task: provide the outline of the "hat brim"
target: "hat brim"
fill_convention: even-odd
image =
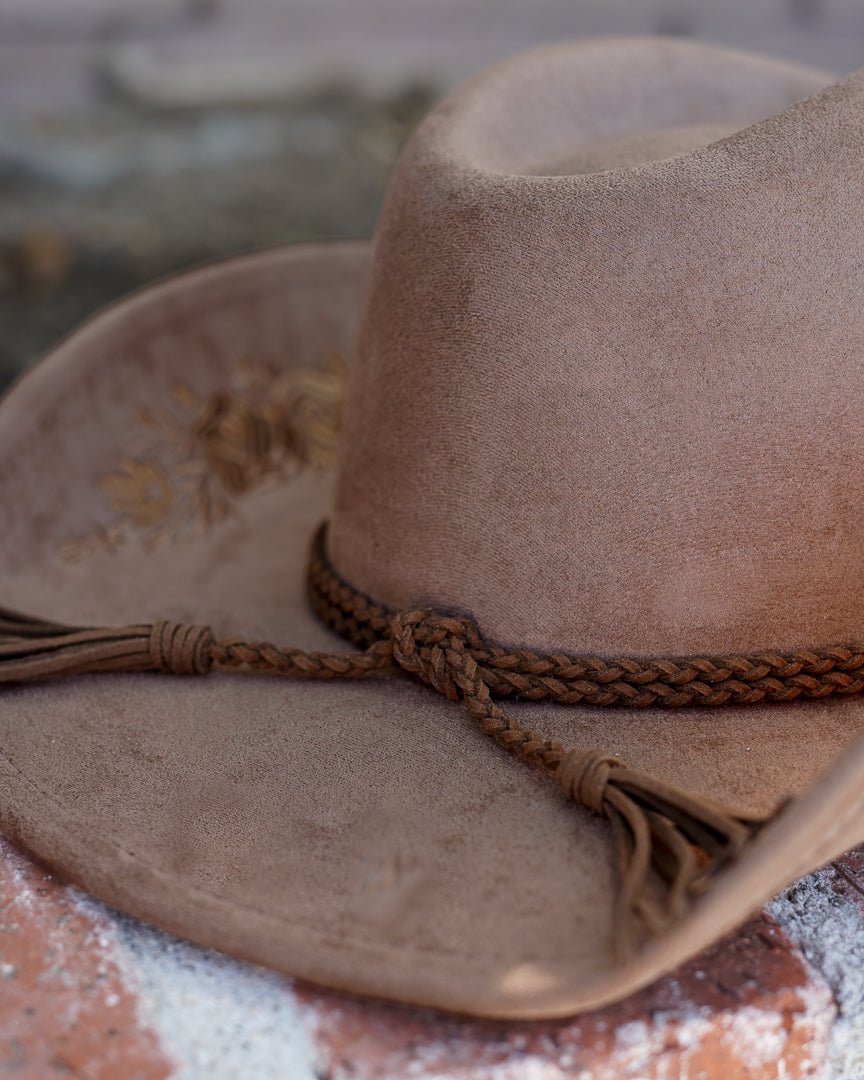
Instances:
[[[396,675],[359,684],[288,682],[264,677],[89,676],[0,691],[0,829],[67,879],[125,911],[200,943],[303,978],[342,989],[479,1015],[518,1018],[563,1016],[618,999],[668,970],[730,930],[783,885],[864,839],[862,703],[857,699],[779,706],[670,711],[507,704],[527,721],[573,745],[598,745],[657,777],[750,810],[766,810],[790,794],[798,797],[677,926],[627,964],[616,964],[610,949],[615,878],[607,826],[494,746],[457,706]],[[339,651],[349,647],[319,625],[303,598],[305,560],[312,533],[329,512],[333,421],[341,388],[337,355],[347,359],[369,268],[368,246],[331,244],[274,251],[198,270],[143,292],[90,322],[22,380],[0,406],[0,599],[5,605],[81,625],[125,624],[163,617],[210,623],[217,633]],[[273,441],[270,403],[291,410],[294,440]]]

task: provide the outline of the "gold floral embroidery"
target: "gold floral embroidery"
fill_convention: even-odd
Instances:
[[[171,482],[161,465],[154,462],[140,462],[133,459],[122,461],[120,471],[102,478],[100,485],[103,495],[116,513],[129,519],[134,526],[145,528],[160,525],[168,516],[175,497]]]
[[[235,512],[241,497],[269,483],[283,483],[302,469],[324,469],[334,463],[345,398],[346,372],[342,360],[335,356],[325,368],[278,371],[263,365],[244,363],[236,368],[225,386],[203,398],[183,383],[173,387],[173,407],[161,411],[142,406],[137,413],[138,431],[118,467],[98,482],[111,519],[85,535],[67,539],[60,547],[62,557],[77,563],[100,551],[114,552],[135,538],[151,550],[165,542],[180,542],[199,535]]]

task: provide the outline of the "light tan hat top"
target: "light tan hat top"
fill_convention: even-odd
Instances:
[[[51,361],[82,377],[67,401],[44,368],[0,409],[0,451],[17,460],[27,441],[16,399],[76,449],[64,463],[67,490],[81,491],[94,535],[104,528],[94,497],[109,461],[169,501],[203,468],[249,499],[228,524],[203,520],[186,554],[167,546],[104,545],[91,567],[62,568],[40,529],[45,507],[28,509],[6,534],[7,565],[21,568],[5,590],[15,608],[43,611],[50,592],[65,622],[0,610],[0,681],[16,685],[0,747],[10,744],[11,799],[0,820],[21,842],[112,902],[199,940],[334,986],[493,1015],[560,1014],[619,997],[710,942],[797,873],[864,837],[857,745],[864,661],[859,603],[864,530],[849,478],[862,437],[864,74],[829,87],[827,74],[722,49],[659,40],[602,40],[541,50],[499,65],[450,96],[422,123],[399,162],[376,236],[369,275],[355,250],[301,251],[166,285],[103,318]],[[248,462],[301,460],[301,359],[343,340],[359,321],[332,501],[325,483],[285,472],[284,498],[259,488]],[[170,468],[124,449],[132,388],[137,416],[152,417],[175,395],[203,405],[171,438],[190,451]],[[277,357],[271,397],[231,397],[227,366],[251,347]],[[88,856],[76,815],[33,799],[36,779],[78,792],[105,835]],[[481,733],[552,779],[578,810],[559,802],[464,725],[466,711]],[[88,708],[93,698],[123,750],[106,771]],[[165,344],[179,351],[194,389],[173,387]],[[198,687],[147,676],[215,674]],[[80,511],[62,506],[49,532]],[[43,446],[30,469],[47,468]]]
[[[850,466],[861,443],[864,385],[859,377],[864,326],[862,119],[864,78],[859,74],[776,116],[790,102],[824,86],[824,75],[736,53],[669,43],[601,41],[527,54],[478,78],[430,116],[402,157],[378,231],[370,300],[361,327],[331,539],[334,561],[349,580],[396,609],[420,603],[467,610],[496,641],[578,653],[672,655],[818,645],[860,634],[864,575],[864,518],[850,489]]]

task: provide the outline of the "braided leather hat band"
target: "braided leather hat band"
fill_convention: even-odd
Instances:
[[[552,700],[567,705],[682,707],[736,705],[824,698],[835,694],[850,695],[864,692],[864,643],[780,652],[706,657],[609,659],[591,655],[577,656],[507,648],[484,640],[471,620],[459,620],[474,658],[484,668],[484,680],[495,696],[513,696],[532,701]],[[330,563],[326,553],[326,526],[320,527],[313,541],[307,575],[308,594],[314,611],[325,624],[360,648],[384,638],[395,613],[376,603],[344,581]]]
[[[0,683],[18,683],[65,675],[104,672],[151,672],[198,676],[214,671],[312,679],[353,680],[401,670],[453,701],[460,701],[481,730],[505,750],[550,775],[568,798],[610,821],[620,874],[615,917],[615,943],[619,955],[628,955],[645,932],[659,932],[679,919],[691,898],[703,891],[717,871],[734,859],[769,819],[736,811],[639,773],[602,749],[566,746],[526,728],[495,700],[504,697],[572,704],[651,706],[716,705],[856,693],[864,689],[864,648],[846,647],[744,657],[633,660],[613,660],[508,649],[485,640],[472,620],[426,609],[392,612],[355,589],[329,563],[324,525],[313,539],[306,580],[311,606],[323,623],[361,650],[345,654],[317,652],[235,639],[216,639],[210,628],[163,621],[113,629],[74,628],[0,609]]]

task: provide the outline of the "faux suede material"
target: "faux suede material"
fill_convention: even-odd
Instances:
[[[830,776],[804,798],[797,820],[784,817],[675,932],[627,966],[615,966],[609,948],[614,881],[607,825],[563,801],[554,787],[504,754],[475,729],[459,707],[400,677],[349,685],[241,677],[175,678],[147,675],[83,678],[4,691],[0,720],[0,823],[4,832],[62,874],[110,903],[199,942],[296,975],[353,990],[486,1015],[560,1015],[620,997],[713,940],[791,877],[864,837],[859,777],[861,702],[843,700],[785,708],[643,711],[509,704],[525,723],[571,745],[601,745],[658,778],[761,812],[791,793],[804,793],[824,769]],[[223,522],[162,539],[68,551],[68,537],[112,527],[103,482],[130,453],[130,434],[192,393],[204,400],[224,388],[236,361],[259,357],[287,371],[349,347],[366,280],[367,250],[337,247],[265,254],[180,278],[114,309],[80,332],[25,379],[0,408],[0,593],[5,604],[68,621],[101,625],[168,617],[211,623],[215,631],[340,652],[346,645],[323,629],[306,607],[303,582],[307,544],[331,506],[331,478],[314,470],[289,475],[246,495]]]
[[[346,578],[396,609],[421,604],[469,611],[488,638],[545,649],[632,655],[715,653],[830,643],[860,635],[864,558],[864,519],[849,492],[849,464],[861,442],[864,379],[860,376],[864,318],[862,179],[864,76],[859,73],[817,94],[828,74],[682,41],[597,41],[539,51],[504,63],[455,93],[420,127],[397,169],[377,236],[371,297],[361,328],[331,540],[333,560]]]
[[[433,598],[481,612],[487,632],[561,645],[638,645],[638,650],[725,641],[741,582],[761,583],[746,554],[786,593],[740,597],[740,646],[777,611],[776,637],[792,631],[823,564],[793,559],[815,543],[844,569],[858,538],[852,498],[836,495],[858,445],[852,207],[831,199],[832,169],[806,169],[789,126],[805,131],[811,155],[832,156],[851,186],[856,79],[730,142],[710,142],[750,90],[772,112],[818,77],[769,62],[657,43],[568,47],[544,56],[549,71],[598,68],[568,104],[599,124],[590,148],[556,136],[535,143],[530,88],[552,109],[561,90],[536,76],[537,57],[499,69],[439,111],[408,153],[383,220],[341,455],[334,549],[342,572],[385,602]],[[126,911],[206,945],[330,986],[489,1016],[560,1016],[622,997],[717,939],[789,880],[864,839],[862,702],[859,698],[783,706],[641,711],[507,702],[526,724],[571,746],[598,746],[663,781],[759,812],[799,796],[678,925],[628,964],[616,967],[609,948],[615,886],[609,828],[482,736],[459,706],[396,674],[352,685],[261,677],[98,676],[3,690],[0,712],[0,828],[70,880]],[[200,475],[226,462],[189,455],[239,367],[260,362],[283,374],[326,367],[333,352],[348,356],[368,289],[369,249],[335,245],[269,253],[185,275],[114,308],[64,343],[0,404],[0,602],[60,621],[103,625],[164,618],[211,623],[216,633],[336,651],[348,647],[323,629],[306,606],[303,583],[306,550],[316,526],[333,511],[333,475],[314,467],[282,470],[234,494],[230,512],[216,520]],[[671,108],[657,139],[597,113],[606,97],[630,101],[629,71],[642,72],[646,101],[662,100],[662,74],[677,80],[676,101],[692,81],[694,111]],[[500,171],[521,143],[584,177],[534,178]],[[463,123],[462,104],[476,99],[510,131],[508,146]],[[825,575],[826,602],[808,616],[812,633],[841,622],[842,589]],[[460,164],[462,187],[440,153],[449,140],[482,154],[487,166]],[[824,230],[837,254],[848,241],[845,273],[805,245]],[[709,158],[729,172],[725,216]],[[686,150],[672,162],[633,166],[651,151]],[[777,379],[772,399],[756,352],[757,338]],[[514,102],[506,89],[524,64],[532,77]],[[689,218],[677,220],[666,196],[680,187]],[[805,217],[805,173],[822,203]],[[596,175],[598,153],[628,167]],[[727,78],[712,110],[708,88],[721,70]],[[779,519],[780,460],[788,515]],[[153,463],[169,470],[171,503]],[[569,227],[586,266],[563,239]],[[662,282],[675,303],[658,305]]]

